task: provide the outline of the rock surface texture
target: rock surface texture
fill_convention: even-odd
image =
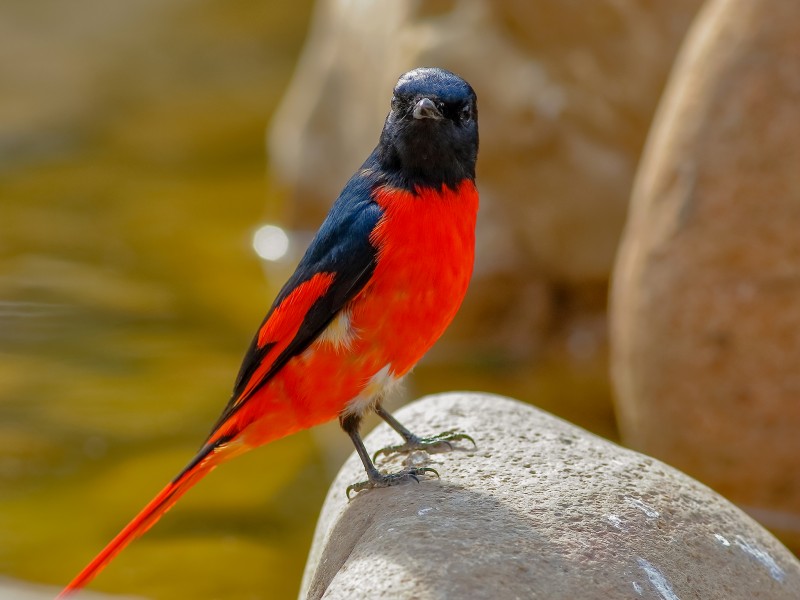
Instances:
[[[578,3],[555,0],[478,0],[346,3],[333,0],[320,1],[294,80],[274,120],[270,135],[270,162],[275,174],[294,190],[287,225],[299,229],[314,229],[345,181],[371,151],[389,106],[385,95],[400,74],[416,66],[441,66],[462,74],[478,92],[482,141],[478,171],[482,207],[479,219],[476,282],[454,331],[462,340],[477,339],[514,355],[529,353],[555,320],[565,317],[553,296],[588,285],[602,288],[590,297],[602,304],[638,158],[673,57],[700,1],[688,0],[643,3],[637,0],[600,0]],[[454,353],[467,347],[461,342]]]
[[[714,1],[708,4],[690,33],[663,100],[634,187],[629,221],[617,263],[612,300],[612,358],[621,430],[626,444],[675,465],[731,499],[776,532],[796,552],[800,547],[800,260],[800,2]]]
[[[800,562],[756,522],[711,490],[664,464],[611,443],[530,406],[498,396],[473,393],[455,393],[425,398],[396,412],[398,419],[421,435],[453,428],[473,434],[478,448],[468,445],[448,453],[415,455],[412,461],[438,469],[442,479],[359,493],[348,503],[344,488],[365,476],[355,454],[347,461],[332,486],[318,524],[301,591],[300,599],[488,599],[537,598],[554,600],[630,598],[665,600],[700,598],[706,600],[797,599],[800,588]],[[397,441],[396,434],[383,425],[365,439],[370,452]],[[401,458],[378,466],[395,470],[402,466]]]

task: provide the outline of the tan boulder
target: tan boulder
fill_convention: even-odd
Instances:
[[[611,307],[613,368],[622,433],[627,444],[685,470],[749,511],[796,549],[800,549],[800,39],[800,2],[714,1],[708,4],[690,33],[661,104],[634,188],[629,221],[617,262]]]
[[[441,600],[451,598],[490,599],[605,600],[612,598],[735,600],[796,600],[800,586],[800,562],[770,534],[721,496],[665,464],[616,445],[528,405],[490,394],[454,393],[424,398],[397,412],[398,419],[419,433],[437,433],[448,427],[474,435],[478,449],[466,444],[450,453],[416,455],[416,464],[436,467],[442,479],[364,492],[347,502],[344,488],[365,477],[357,456],[351,456],[332,485],[321,514],[300,593],[301,600],[344,599]],[[365,439],[370,451],[398,441],[395,433],[383,424]],[[382,465],[393,471],[403,466],[399,458]]]
[[[633,0],[584,2],[495,0],[347,3],[319,0],[307,44],[292,83],[273,122],[270,135],[270,161],[275,174],[293,190],[286,224],[296,230],[315,229],[346,179],[374,147],[389,104],[389,93],[399,74],[415,66],[436,65],[456,71],[473,84],[480,100],[481,142],[478,179],[482,195],[475,282],[457,324],[463,339],[476,339],[517,356],[529,354],[544,333],[565,314],[566,303],[552,300],[567,287],[598,286],[591,309],[603,311],[605,286],[624,219],[629,190],[648,125],[677,47],[700,0],[643,3]],[[451,352],[464,352],[462,344]]]

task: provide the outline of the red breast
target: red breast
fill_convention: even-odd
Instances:
[[[270,431],[280,432],[280,436],[336,418],[352,400],[368,403],[381,387],[397,381],[410,370],[438,339],[455,316],[465,295],[473,269],[475,224],[478,207],[478,194],[473,182],[466,180],[456,190],[419,188],[416,193],[390,188],[379,188],[373,197],[385,212],[370,236],[378,251],[378,262],[370,282],[342,311],[343,317],[333,322],[325,333],[302,354],[291,359],[277,375],[254,396],[237,417],[239,424],[252,424],[253,432],[246,437],[259,445],[276,438]]]

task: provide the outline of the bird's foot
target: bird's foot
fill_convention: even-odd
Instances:
[[[357,493],[369,489],[388,487],[408,483],[413,481],[419,483],[419,476],[429,473],[433,474],[439,479],[439,474],[435,469],[428,467],[419,467],[415,468],[410,468],[396,473],[386,474],[382,474],[376,471],[369,474],[369,480],[353,484],[347,487],[346,494],[349,501],[351,492]]]
[[[380,455],[389,456],[395,453],[409,453],[419,450],[423,450],[430,453],[435,452],[448,451],[453,449],[453,443],[462,440],[467,440],[476,447],[478,446],[472,437],[464,433],[460,433],[450,430],[434,436],[422,438],[416,436],[412,436],[403,444],[383,448],[377,451],[373,456],[373,463]]]

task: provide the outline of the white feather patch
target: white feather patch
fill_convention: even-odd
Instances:
[[[335,350],[342,351],[350,349],[353,342],[357,337],[357,332],[352,323],[350,310],[344,307],[319,336],[316,341],[317,344],[331,344]]]
[[[391,372],[391,364],[387,364],[369,379],[360,393],[346,404],[344,411],[345,414],[349,414],[362,415],[367,411],[383,396],[399,383],[400,379],[393,376]]]

